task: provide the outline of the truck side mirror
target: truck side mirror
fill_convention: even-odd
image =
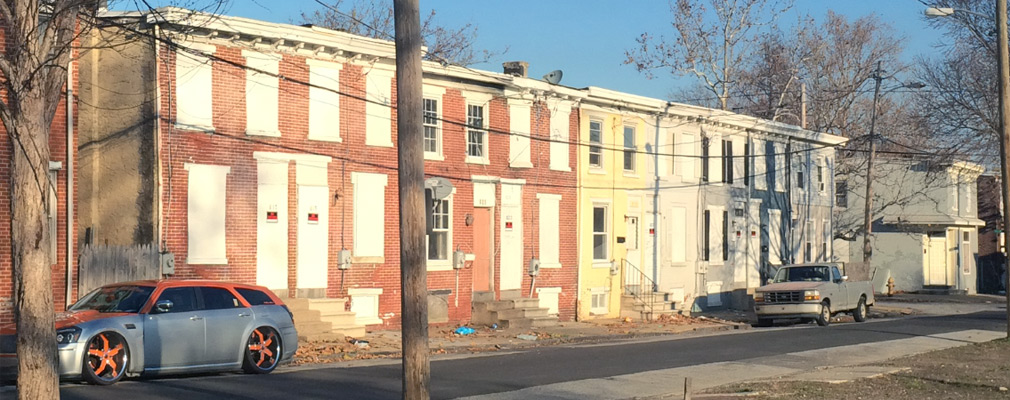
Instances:
[[[841,281],[846,282],[844,281],[848,281],[848,276],[844,275],[841,277]]]

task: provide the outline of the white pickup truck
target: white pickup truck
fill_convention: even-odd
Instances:
[[[815,320],[820,326],[827,326],[830,322],[831,316],[840,313],[851,313],[857,322],[863,322],[867,318],[868,308],[874,304],[873,290],[870,282],[858,282],[848,281],[848,277],[841,275],[837,264],[832,263],[810,264],[788,265],[781,267],[767,285],[757,288],[754,297],[757,326],[771,326],[774,319],[798,318]]]

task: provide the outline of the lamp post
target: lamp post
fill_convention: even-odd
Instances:
[[[871,281],[875,274],[875,269],[871,270],[872,250],[872,246],[870,236],[872,233],[872,201],[873,191],[872,186],[873,170],[876,153],[875,139],[876,141],[875,126],[877,118],[877,109],[881,83],[885,78],[883,75],[882,62],[878,61],[876,70],[874,72],[873,78],[875,82],[872,106],[871,121],[868,138],[868,152],[866,176],[865,201],[864,208],[863,263],[867,274]],[[920,89],[926,85],[919,82],[913,82],[900,85],[889,90],[888,92],[902,88]]]
[[[1009,162],[1007,152],[1010,147],[1010,125],[1007,120],[1010,115],[1010,64],[1010,48],[1008,48],[1007,0],[996,0],[996,22],[998,35],[997,50],[997,59],[999,66],[999,102],[1000,134],[1000,152],[1003,226],[1010,227],[1010,180],[1008,180],[1008,166]],[[925,16],[930,17],[947,17],[952,15],[956,12],[971,14],[988,18],[988,16],[967,10],[948,8],[930,7],[925,10]],[[1004,255],[1004,267],[1007,271],[1005,284],[1007,312],[1007,338],[1010,339],[1010,257]],[[967,26],[977,35],[978,31],[971,26]]]

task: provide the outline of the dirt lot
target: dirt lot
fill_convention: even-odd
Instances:
[[[786,381],[735,384],[711,389],[695,397],[709,400],[718,399],[881,399],[1010,399],[1010,341],[1002,340],[954,348],[897,359],[877,365],[908,368],[903,372],[874,378],[863,379],[840,384]]]

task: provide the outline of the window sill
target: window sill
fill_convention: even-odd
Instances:
[[[278,130],[253,130],[248,129],[244,132],[248,136],[254,136],[275,137],[281,137],[281,132]]]
[[[440,154],[425,152],[424,155],[424,160],[435,161],[444,161],[444,157]]]
[[[467,156],[465,160],[465,162],[471,164],[490,165],[490,163],[489,159],[480,157]]]
[[[200,132],[208,134],[214,134],[216,131],[215,127],[211,125],[205,125],[199,124],[195,125],[176,122],[174,125],[175,129],[194,131]]]
[[[356,257],[352,257],[352,264],[385,264],[384,256],[358,256]]]
[[[427,271],[439,272],[440,271],[449,271],[453,269],[450,261],[446,260],[428,260],[426,266]]]
[[[386,147],[390,148],[395,146],[393,144],[390,140],[390,142],[377,143],[373,142],[367,142],[366,140],[366,146],[373,147]]]
[[[595,260],[593,260],[592,264],[592,268],[606,268],[608,269],[612,267],[613,263],[613,262],[609,261]]]
[[[587,172],[588,174],[597,175],[607,175],[607,171],[604,169],[597,167],[590,167]]]
[[[512,168],[521,169],[526,169],[533,168],[533,164],[527,161],[522,161],[520,162],[515,162],[510,164],[511,169]]]
[[[638,174],[631,171],[624,171],[623,176],[627,178],[639,179],[640,177]]]
[[[228,258],[200,258],[188,257],[186,263],[193,265],[224,265],[228,264]]]
[[[559,262],[541,262],[541,268],[550,269],[558,269],[562,268],[562,264]]]
[[[549,169],[553,171],[567,172],[571,172],[571,168],[568,166],[550,166]]]
[[[325,142],[342,143],[342,138],[338,136],[314,136],[310,134],[308,137],[309,140],[316,141]]]

